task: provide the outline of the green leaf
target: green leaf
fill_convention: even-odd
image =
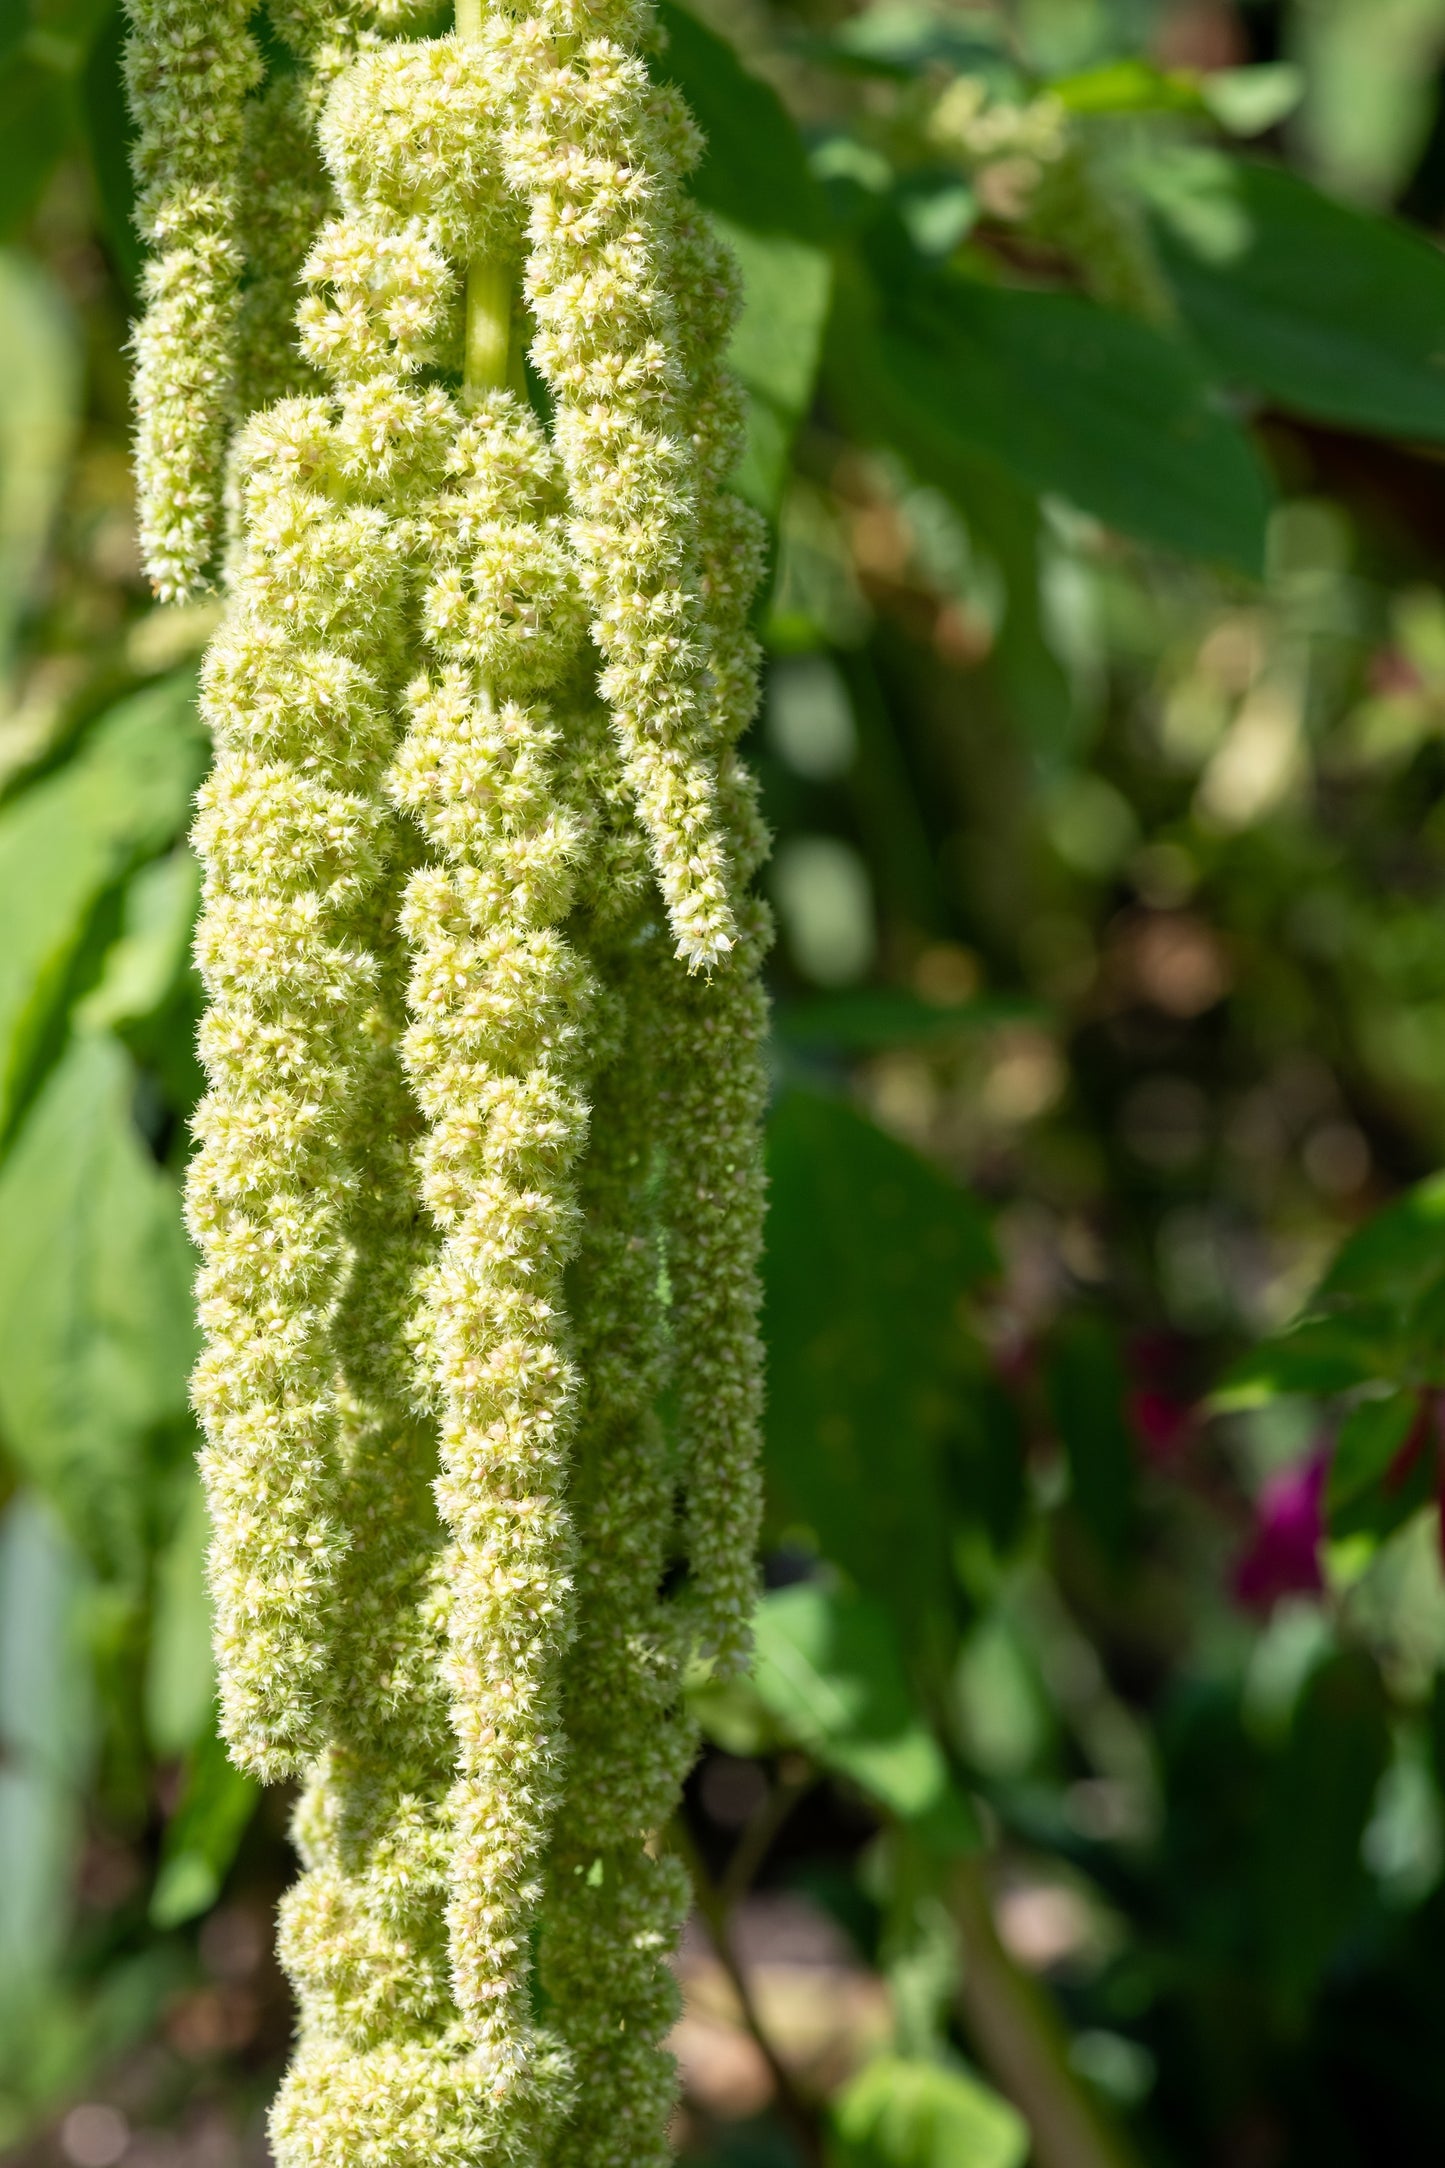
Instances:
[[[1394,1360],[1384,1318],[1377,1320],[1379,1331],[1368,1333],[1359,1320],[1341,1316],[1309,1319],[1287,1333],[1260,1345],[1233,1364],[1210,1397],[1210,1406],[1221,1412],[1236,1412],[1264,1405],[1278,1398],[1294,1395],[1327,1396],[1367,1382],[1382,1374],[1382,1364]]]
[[[13,235],[33,211],[70,138],[73,124],[72,92],[64,76],[24,45],[0,60],[0,138],[6,149],[0,164],[0,237]]]
[[[833,2102],[832,2117],[845,2168],[1022,2168],[1032,2146],[1028,2127],[1015,2109],[975,2076],[952,2063],[884,2055],[865,2065]]]
[[[179,1195],[145,1151],[130,1119],[133,1066],[116,1042],[99,1036],[78,1039],[33,1106],[0,1177],[0,1440],[13,1463],[51,1500],[75,1540],[103,1573],[133,1582],[141,1575],[150,1437],[186,1422],[188,1375],[194,1351],[190,1288],[191,1255],[181,1222]]]
[[[101,719],[60,771],[46,776],[0,810],[0,921],[6,932],[0,947],[0,1133],[12,1119],[38,1047],[65,994],[67,974],[99,900],[137,862],[166,847],[186,823],[190,800],[204,769],[206,748],[195,711],[193,673],[183,670],[129,699]]]
[[[732,46],[672,0],[659,0],[658,19],[667,39],[657,69],[681,90],[707,140],[707,150],[692,182],[698,200],[730,223],[758,234],[788,234],[816,244],[828,238],[828,217],[825,199],[811,172],[799,133],[774,89],[744,68]]]
[[[69,1921],[71,1881],[83,1831],[82,1806],[93,1746],[93,1700],[76,1616],[85,1583],[81,1563],[47,1511],[33,1495],[21,1494],[0,1520],[0,1857],[6,1863],[0,1877],[0,2070],[5,2066],[4,2042],[15,2036],[20,2018],[59,1965]]]
[[[1445,1268],[1445,1175],[1433,1175],[1367,1221],[1342,1246],[1317,1288],[1315,1302],[1378,1302],[1403,1311],[1415,1303]]]
[[[770,1203],[765,1322],[770,1358],[766,1461],[773,1527],[782,1533],[803,1523],[860,1587],[892,1607],[909,1640],[952,1605],[942,1445],[955,1395],[964,1388],[968,1340],[959,1305],[967,1291],[995,1268],[991,1237],[979,1208],[934,1168],[839,1101],[792,1090],[776,1106],[769,1134]]]
[[[1290,412],[1390,436],[1445,441],[1445,258],[1428,240],[1406,228],[1331,200],[1293,172],[1208,151],[1157,156],[1140,174],[1154,211],[1160,254],[1188,324],[1214,366],[1228,378],[1256,389]]]
[[[1125,1406],[1127,1380],[1115,1333],[1101,1318],[1082,1313],[1065,1321],[1056,1334],[1048,1357],[1047,1382],[1051,1411],[1067,1456],[1072,1504],[1106,1561],[1116,1569],[1124,1563],[1134,1514],[1137,1458]]]
[[[211,1616],[205,1569],[209,1524],[201,1483],[195,1472],[188,1472],[172,1535],[156,1562],[145,1694],[146,1724],[150,1744],[158,1757],[178,1756],[193,1747],[211,1725],[216,1682],[211,1641]]]
[[[122,75],[125,23],[121,6],[113,3],[106,11],[80,79],[80,101],[94,180],[99,222],[113,261],[132,297],[139,292],[144,252],[134,221],[135,189],[130,154],[133,126],[125,98]]]
[[[1326,1512],[1330,1536],[1337,1541],[1365,1534],[1382,1543],[1431,1500],[1436,1479],[1433,1395],[1424,1398],[1412,1391],[1395,1391],[1382,1398],[1363,1401],[1350,1412],[1339,1430],[1326,1493]]]
[[[979,1840],[971,1808],[954,1784],[939,1744],[919,1714],[908,1686],[896,1630],[887,1611],[873,1600],[808,1583],[765,1596],[755,1617],[756,1655],[753,1685],[765,1708],[791,1738],[827,1768],[850,1779],[891,1814],[912,1825],[932,1846],[947,1852],[973,1849]]]
[[[0,251],[0,348],[6,359],[0,394],[0,684],[9,674],[18,621],[29,600],[60,497],[79,420],[82,362],[75,326],[58,288],[39,265],[13,251]]]
[[[1248,436],[1222,409],[1206,376],[1188,351],[1152,328],[1073,296],[989,287],[951,276],[909,285],[877,330],[879,358],[904,429],[951,433],[1035,491],[1061,496],[1107,524],[1144,542],[1255,574],[1261,570],[1270,489]]]
[[[746,500],[768,516],[775,515],[787,476],[792,439],[813,398],[831,292],[832,266],[826,251],[787,234],[754,232],[718,216],[714,222],[736,258],[743,276],[743,304],[727,357],[748,396],[747,444],[734,486]]]
[[[1274,1773],[1259,1857],[1259,1917],[1271,1979],[1285,2006],[1296,2010],[1312,1993],[1342,1938],[1350,1930],[1368,1886],[1360,1846],[1379,1782],[1391,1758],[1387,1702],[1374,1661],[1359,1650],[1338,1653],[1312,1672],[1296,1707],[1287,1744]]]
[[[212,1726],[189,1759],[180,1802],[165,1831],[158,1874],[150,1905],[150,1923],[161,1930],[174,1928],[210,1909],[218,1898],[260,1798],[259,1786],[231,1763]]]

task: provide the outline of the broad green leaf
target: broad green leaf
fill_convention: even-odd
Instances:
[[[1041,516],[1037,498],[959,427],[956,404],[913,399],[890,375],[878,333],[883,303],[858,263],[840,264],[824,365],[827,400],[853,435],[865,445],[884,445],[901,455],[918,480],[943,491],[961,516],[969,534],[1001,574],[1005,603],[989,663],[1009,708],[1042,758],[1057,759],[1071,735],[1071,695],[1066,675],[1046,636],[1042,601]]]
[[[1051,1411],[1067,1456],[1073,1507],[1106,1560],[1117,1569],[1124,1562],[1134,1510],[1136,1455],[1125,1408],[1127,1380],[1114,1331],[1097,1316],[1082,1313],[1063,1322],[1049,1352],[1047,1378]]]
[[[79,418],[81,363],[76,331],[59,290],[39,265],[14,251],[0,251],[0,348],[6,360],[0,391],[0,686],[9,674],[17,623],[29,600],[63,485]]]
[[[1413,1391],[1394,1391],[1383,1398],[1363,1401],[1348,1413],[1339,1431],[1326,1492],[1326,1511],[1330,1537],[1336,1541],[1363,1535],[1382,1543],[1427,1503],[1433,1495],[1437,1474],[1433,1395],[1423,1399]]]
[[[0,2070],[5,2066],[4,2041],[15,2036],[18,2018],[52,1975],[61,1957],[69,1922],[71,1880],[82,1831],[83,1788],[91,1761],[93,1722],[92,1697],[77,1613],[84,1591],[83,1567],[46,1508],[32,1494],[20,1494],[0,1521],[0,1860]]]
[[[892,1814],[916,1827],[931,1844],[950,1851],[971,1849],[978,1841],[972,1811],[953,1782],[938,1742],[921,1717],[908,1687],[896,1629],[885,1607],[867,1597],[845,1594],[808,1582],[764,1597],[756,1616],[755,1691],[769,1713],[792,1739],[828,1768],[847,1777]]]
[[[12,1119],[36,1050],[65,993],[67,974],[99,899],[137,862],[165,848],[185,824],[191,797],[205,766],[205,745],[195,710],[193,673],[184,670],[125,701],[98,722],[61,770],[46,776],[0,810],[0,921],[6,932],[0,947],[0,1133]]]
[[[759,233],[717,216],[715,223],[737,260],[743,276],[743,305],[729,348],[729,361],[748,396],[747,443],[734,486],[748,502],[770,517],[776,513],[787,474],[792,438],[812,401],[831,293],[832,261],[824,250],[786,233]]]
[[[788,234],[813,244],[827,240],[828,211],[795,125],[774,90],[744,67],[731,45],[673,0],[662,0],[657,13],[667,41],[656,68],[683,92],[708,145],[692,184],[699,201],[730,223],[760,234]]]
[[[212,1726],[189,1757],[181,1799],[164,1833],[159,1871],[150,1904],[150,1922],[160,1929],[172,1929],[208,1910],[216,1902],[261,1796],[257,1783],[232,1765]]]
[[[30,1111],[0,1176],[0,1443],[12,1462],[54,1505],[74,1539],[104,1574],[134,1580],[141,1570],[151,1436],[185,1422],[193,1339],[190,1256],[175,1188],[146,1153],[130,1117],[133,1065],[118,1044],[100,1035],[78,1038]]]
[[[146,1724],[150,1744],[158,1757],[178,1756],[195,1746],[212,1722],[216,1680],[211,1645],[211,1612],[205,1572],[209,1525],[201,1484],[194,1472],[188,1472],[172,1536],[156,1562],[145,1692]]]
[[[1190,352],[1150,327],[1069,295],[990,287],[953,276],[909,285],[877,330],[879,358],[897,409],[927,430],[948,430],[1034,491],[1056,495],[1139,540],[1252,573],[1261,571],[1270,488],[1248,437],[1223,409]]]
[[[768,1137],[771,1202],[765,1272],[769,1376],[767,1462],[773,1526],[778,1533],[803,1524],[864,1591],[890,1605],[910,1638],[952,1604],[941,1447],[956,1395],[966,1387],[967,1335],[959,1312],[962,1298],[995,1264],[989,1230],[977,1206],[934,1168],[839,1101],[791,1090],[776,1106]]]
[[[1031,2135],[1019,2112],[979,2079],[954,2063],[884,2056],[865,2065],[832,2104],[832,2121],[845,2168],[1022,2168],[1030,2153]]]
[[[1290,412],[1390,436],[1445,441],[1445,349],[1438,330],[1445,317],[1445,258],[1428,240],[1404,227],[1335,202],[1286,169],[1194,151],[1153,160],[1140,174],[1153,208],[1161,257],[1189,326],[1210,360],[1226,378],[1256,389]]]
[[[1350,1930],[1368,1884],[1360,1844],[1379,1782],[1390,1760],[1390,1730],[1385,1696],[1374,1661],[1360,1650],[1335,1655],[1312,1672],[1296,1707],[1288,1741],[1273,1774],[1259,1857],[1258,1915],[1272,1984],[1287,2007],[1295,2010],[1308,1999],[1343,1936]]]

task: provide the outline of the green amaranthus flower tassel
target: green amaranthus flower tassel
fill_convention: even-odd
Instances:
[[[731,266],[684,189],[696,134],[638,57],[649,23],[630,0],[461,8],[455,33],[404,40],[414,7],[277,0],[274,23],[301,63],[258,90],[242,26],[185,62],[214,68],[226,190],[266,227],[233,278],[205,436],[166,435],[167,401],[190,393],[163,340],[137,378],[145,472],[158,583],[177,593],[215,560],[215,532],[169,511],[229,457],[226,614],[204,672],[218,763],[200,803],[208,1091],[188,1191],[207,1341],[194,1388],[204,1428],[223,1725],[235,1756],[264,1776],[303,1776],[295,1833],[306,1870],[283,1908],[281,1947],[301,2007],[298,2047],[271,2122],[280,2167],[421,2168],[495,2162],[630,2168],[667,2158],[675,1947],[687,1880],[658,1846],[696,1747],[681,1700],[688,1657],[743,1663],[755,1583],[764,915],[748,886],[765,846],[736,744],[755,707],[756,657],[745,623],[762,556],[756,521],[725,486],[739,449],[739,400],[721,361],[737,299]],[[131,75],[144,84],[166,6],[150,0]],[[154,187],[190,185],[189,142],[169,175],[157,127]],[[228,456],[230,382],[250,411]],[[545,423],[528,396],[524,350],[548,395]]]

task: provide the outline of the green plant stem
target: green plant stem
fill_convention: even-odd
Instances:
[[[670,1825],[669,1842],[688,1867],[697,1907],[704,1920],[719,1961],[734,1992],[745,2027],[764,2060],[774,2084],[780,2115],[810,2168],[825,2168],[825,2155],[818,2118],[800,2094],[761,2023],[745,1976],[732,1948],[729,1921],[730,1906],[710,1876],[683,1817],[679,1813]]]
[[[951,1888],[951,1908],[962,1942],[964,1969],[958,1997],[960,2013],[982,2064],[1023,2115],[1033,2135],[1033,2168],[1140,2168],[1133,2147],[1068,2064],[1066,2035],[1045,1993],[1012,1962],[999,1941],[979,1864],[972,1860],[958,1869]]]
[[[464,399],[471,405],[488,392],[506,387],[510,371],[513,274],[510,264],[496,257],[477,257],[468,265],[465,288]],[[455,0],[455,24],[458,37],[469,41],[481,37],[484,0]]]

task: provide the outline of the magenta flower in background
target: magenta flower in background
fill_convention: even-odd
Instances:
[[[1250,1544],[1234,1571],[1234,1595],[1243,1605],[1267,1611],[1284,1595],[1319,1592],[1324,1584],[1319,1552],[1324,1537],[1323,1498],[1329,1455],[1322,1451],[1267,1478],[1255,1503],[1255,1522]]]

